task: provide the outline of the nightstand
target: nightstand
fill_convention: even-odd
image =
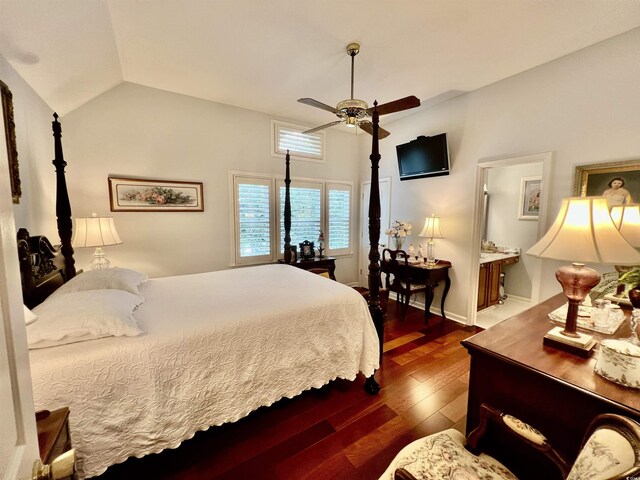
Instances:
[[[336,280],[335,273],[335,257],[329,257],[325,256],[321,258],[319,257],[315,257],[308,259],[297,259],[297,261],[293,262],[292,265],[302,269],[307,270],[315,268],[324,268],[328,269],[329,276],[332,280]],[[284,263],[284,260],[280,259],[278,263]]]
[[[71,449],[71,441],[68,422],[69,413],[69,409],[65,407],[50,412],[45,410],[45,411],[36,412],[36,416],[38,440],[41,461],[45,464],[49,464],[57,457],[63,453]],[[74,477],[66,477],[70,479]]]

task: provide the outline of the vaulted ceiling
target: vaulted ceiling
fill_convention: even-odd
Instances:
[[[0,53],[50,106],[63,115],[124,81],[254,110],[316,126],[334,120],[330,113],[296,102],[299,97],[311,97],[332,106],[350,96],[350,61],[345,45],[356,40],[362,47],[355,61],[355,96],[371,104],[375,98],[382,103],[412,94],[423,100],[423,109],[442,99],[479,88],[640,26],[640,0],[159,0],[0,0]]]

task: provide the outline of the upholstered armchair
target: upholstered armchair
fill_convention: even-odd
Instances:
[[[568,480],[620,480],[640,477],[640,424],[625,417],[613,414],[604,414],[595,418],[586,432],[580,452],[573,464],[566,462],[539,431],[514,417],[503,413],[483,404],[481,408],[480,426],[470,433],[465,445],[464,436],[456,430],[451,429],[416,440],[401,450],[379,480],[423,480],[472,479],[495,480],[502,479],[517,480],[516,476],[495,458],[481,452],[483,434],[488,430],[488,422],[494,422],[497,426],[513,435],[515,441],[521,441],[547,456],[558,468],[561,478]]]

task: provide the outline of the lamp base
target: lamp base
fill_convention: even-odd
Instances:
[[[582,333],[576,333],[577,336],[573,337],[569,337],[564,334],[562,327],[555,327],[543,337],[543,345],[550,346],[586,358],[590,357],[593,353],[597,341],[590,335]]]
[[[110,268],[110,261],[106,257],[104,250],[100,247],[97,247],[93,255],[93,259],[90,265],[91,270],[94,270],[106,268]]]

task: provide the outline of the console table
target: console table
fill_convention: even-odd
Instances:
[[[329,276],[332,280],[336,281],[335,272],[335,257],[329,257],[325,256],[321,258],[316,257],[309,259],[297,259],[292,265],[305,270],[308,270],[316,268],[325,268],[328,270]],[[280,259],[278,263],[284,263],[284,260]]]
[[[426,284],[425,301],[425,322],[427,322],[430,316],[430,309],[434,296],[434,291],[441,281],[445,281],[443,293],[441,299],[441,316],[446,321],[446,316],[444,308],[445,300],[451,285],[451,281],[448,272],[452,265],[451,262],[444,260],[437,260],[436,266],[427,266],[427,264],[422,262],[418,263],[409,263],[408,266],[412,280],[418,283],[422,283]]]
[[[485,403],[517,417],[541,431],[568,461],[573,461],[578,453],[583,436],[591,420],[600,413],[617,413],[640,421],[640,391],[622,386],[604,379],[594,372],[597,354],[589,358],[582,358],[543,344],[543,335],[554,326],[547,314],[566,302],[566,296],[560,294],[536,306],[462,342],[471,357],[467,422],[467,434],[478,425],[480,404]],[[507,465],[520,478],[527,478],[527,468],[533,460],[524,456],[512,440],[501,439],[499,432],[492,432],[492,439],[500,450],[514,461],[514,465]],[[613,336],[588,331],[597,339],[628,337],[630,333],[628,318]],[[551,469],[542,478],[548,479],[558,478],[555,469]]]

